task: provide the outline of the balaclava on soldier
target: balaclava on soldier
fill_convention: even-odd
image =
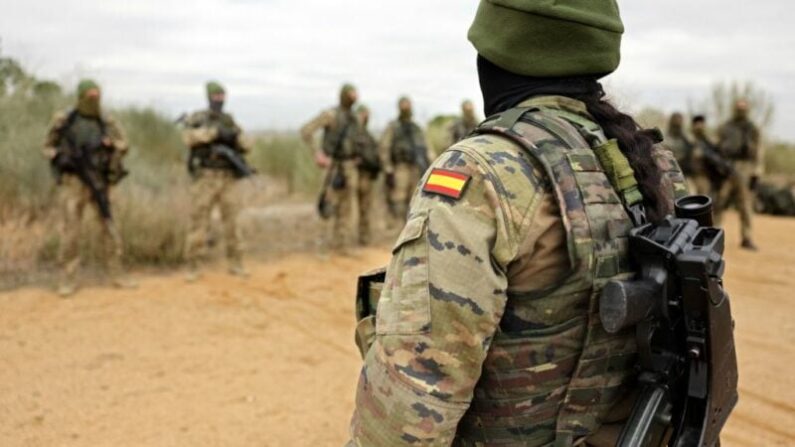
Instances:
[[[223,86],[219,82],[215,81],[211,81],[206,84],[206,92],[210,110],[216,113],[222,113],[224,104],[226,91]]]
[[[77,88],[77,103],[76,110],[82,115],[88,117],[97,118],[101,115],[100,98],[101,93],[99,85],[93,80],[89,79],[85,79],[80,81]]]

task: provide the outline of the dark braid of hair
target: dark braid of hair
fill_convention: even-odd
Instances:
[[[608,138],[617,140],[620,150],[627,158],[634,172],[639,188],[644,200],[647,217],[651,222],[657,222],[672,212],[671,199],[666,193],[667,188],[663,188],[663,175],[652,154],[653,147],[656,142],[655,131],[642,129],[632,117],[616,109],[611,103],[604,99],[604,92],[591,93],[577,97],[585,103],[588,111],[601,127]]]

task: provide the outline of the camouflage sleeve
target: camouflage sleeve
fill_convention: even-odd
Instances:
[[[197,112],[188,117],[185,121],[185,125],[182,134],[183,140],[186,145],[191,148],[210,143],[217,138],[218,130],[216,127],[208,126],[206,120],[201,112]]]
[[[240,152],[245,153],[250,152],[253,147],[254,142],[248,135],[244,133],[242,129],[237,123],[231,115],[229,115],[229,119],[232,121],[234,129],[237,135],[236,146]]]
[[[129,151],[129,144],[124,131],[119,122],[113,116],[109,116],[105,118],[107,136],[110,138],[114,151],[123,156]]]
[[[687,183],[679,165],[673,153],[669,150],[660,145],[656,145],[652,151],[652,155],[656,163],[663,175],[661,181],[662,190],[665,191],[671,204],[669,212],[673,212],[673,202],[678,199],[688,195],[689,193]]]
[[[378,150],[384,172],[389,174],[395,171],[392,163],[391,149],[394,139],[395,126],[392,122],[386,128],[379,142]]]
[[[67,114],[63,112],[57,112],[53,117],[43,145],[43,153],[46,158],[50,159],[54,158],[57,153],[58,147],[60,144],[60,130],[65,125],[67,118]]]
[[[334,112],[331,110],[327,110],[322,112],[303,126],[300,130],[301,137],[307,147],[309,147],[312,151],[316,153],[322,150],[315,140],[316,131],[330,127],[334,121]]]
[[[503,211],[494,178],[475,157],[453,149],[447,151],[434,163],[434,167],[454,171],[470,177],[460,200],[419,190],[414,196],[408,220],[393,249],[393,254],[376,314],[376,339],[367,353],[357,389],[356,407],[351,426],[352,442],[359,446],[388,446],[403,445],[448,446],[453,442],[458,422],[468,407],[492,338],[502,316],[507,298],[506,260],[496,255],[496,247],[505,247],[514,236]]]

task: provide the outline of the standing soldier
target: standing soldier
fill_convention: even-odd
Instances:
[[[236,170],[236,165],[243,161],[243,154],[249,151],[249,144],[243,137],[241,129],[230,114],[224,112],[223,108],[226,97],[225,89],[218,82],[212,81],[205,84],[209,108],[192,114],[184,122],[183,138],[190,151],[188,167],[192,180],[190,191],[192,209],[190,226],[185,245],[185,257],[189,265],[188,281],[196,281],[199,277],[199,260],[206,248],[213,208],[218,205],[222,220],[229,274],[246,277],[247,273],[243,266],[237,220],[240,207],[240,193],[237,187],[239,178],[244,175]]]
[[[450,130],[452,144],[463,139],[473,131],[477,126],[478,120],[475,114],[473,102],[466,100],[461,104],[462,115],[452,123]]]
[[[422,129],[413,121],[412,102],[408,97],[404,96],[398,100],[399,117],[388,125],[379,144],[379,149],[386,178],[389,211],[393,219],[401,222],[405,222],[409,201],[421,176],[428,167],[433,157],[429,150],[429,145]]]
[[[471,136],[450,148],[435,161],[413,198],[407,222],[394,247],[375,314],[362,319],[356,331],[366,354],[360,375],[351,427],[351,446],[539,446],[616,445],[609,435],[622,421],[621,402],[638,389],[635,328],[610,335],[599,321],[598,304],[602,289],[608,280],[633,276],[628,250],[628,232],[645,217],[656,223],[673,210],[673,198],[687,192],[673,155],[655,145],[656,132],[642,130],[633,119],[608,103],[598,79],[617,69],[623,27],[615,0],[588,1],[482,0],[469,37],[478,51],[478,70],[487,119]]]
[[[80,263],[79,245],[82,220],[86,207],[94,207],[101,222],[106,268],[115,287],[135,287],[134,283],[123,277],[122,257],[123,253],[122,240],[111,216],[108,195],[110,186],[118,182],[126,174],[120,162],[129,149],[122,129],[116,120],[102,112],[100,105],[101,93],[99,85],[91,80],[83,80],[77,86],[77,105],[72,111],[56,114],[45,143],[44,153],[51,163],[57,177],[58,191],[57,195],[62,217],[61,221],[59,259],[61,270],[58,292],[63,297],[70,296],[77,290],[76,273]]]
[[[692,146],[693,146],[691,162],[692,173],[688,179],[691,186],[691,192],[712,197],[714,202],[716,196],[715,192],[719,189],[722,182],[720,178],[727,174],[721,170],[722,166],[716,146],[711,142],[707,133],[706,118],[702,115],[696,115],[691,119]]]
[[[357,108],[357,117],[359,121],[359,126],[356,141],[358,164],[359,171],[358,176],[359,232],[359,244],[363,246],[368,245],[372,240],[371,215],[374,184],[380,172],[381,168],[377,142],[368,129],[370,112],[366,106],[362,105]]]
[[[719,132],[719,147],[721,152],[733,165],[733,174],[720,190],[717,217],[732,203],[740,213],[742,242],[741,247],[750,250],[756,250],[757,246],[753,243],[751,234],[754,193],[762,168],[762,154],[759,129],[749,118],[749,103],[744,99],[740,99],[735,102],[733,117],[723,125]]]
[[[313,150],[315,162],[321,168],[326,169],[326,177],[321,194],[320,207],[321,217],[327,212],[333,216],[332,240],[330,245],[333,250],[345,251],[353,242],[355,229],[355,215],[358,199],[359,170],[356,151],[356,139],[359,132],[359,124],[353,108],[359,97],[356,88],[350,84],[344,84],[341,89],[338,106],[324,111],[303,126],[300,132],[305,144]],[[319,129],[323,130],[322,142],[319,146],[314,139],[315,135]]]

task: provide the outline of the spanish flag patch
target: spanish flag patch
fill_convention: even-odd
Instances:
[[[423,192],[433,193],[457,199],[461,197],[471,177],[471,176],[458,172],[441,169],[433,169],[427,179],[423,187]]]

